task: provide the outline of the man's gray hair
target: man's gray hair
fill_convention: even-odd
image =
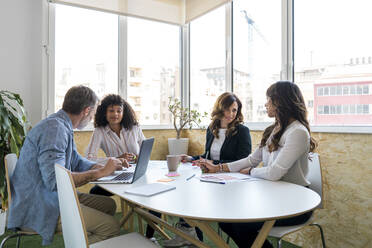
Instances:
[[[94,91],[88,87],[81,85],[77,86],[74,86],[68,90],[64,98],[64,100],[62,108],[65,112],[76,115],[80,114],[85,108],[89,107],[93,107],[97,104],[98,100],[98,98]]]

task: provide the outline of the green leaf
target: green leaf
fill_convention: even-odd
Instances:
[[[11,152],[15,153],[18,155],[30,126],[25,109],[24,110],[23,101],[19,94],[18,94],[3,90],[1,90],[0,93],[0,166],[0,193],[2,196],[2,206],[3,208],[7,206],[6,184],[4,182],[4,176],[5,172],[3,163],[5,155]]]

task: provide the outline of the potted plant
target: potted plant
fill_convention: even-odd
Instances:
[[[180,100],[176,98],[170,97],[169,98],[168,110],[172,113],[173,119],[173,125],[175,129],[177,134],[177,138],[168,138],[169,155],[187,154],[188,148],[188,138],[181,138],[181,132],[186,126],[191,130],[194,124],[200,127],[202,119],[206,117],[207,113],[205,112],[202,114],[196,110],[191,110],[187,108],[182,107]]]
[[[8,200],[7,187],[5,177],[5,171],[4,158],[6,154],[13,153],[18,155],[28,131],[31,127],[27,118],[24,108],[23,101],[19,95],[2,89],[0,92],[0,195],[1,199],[0,218],[0,236],[5,231],[6,223],[6,217],[8,205]]]

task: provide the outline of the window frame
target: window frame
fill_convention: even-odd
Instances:
[[[49,2],[43,10],[43,46],[46,56],[43,66],[42,103],[42,119],[54,112],[54,108],[55,102],[54,98],[55,84],[54,80],[55,52],[55,3]],[[280,80],[286,80],[293,81],[294,77],[294,11],[294,0],[281,0],[282,38],[281,46],[282,62],[280,76]],[[180,47],[180,75],[181,81],[180,90],[181,102],[184,107],[190,107],[190,32],[189,23],[180,27],[179,37]],[[119,29],[118,32],[119,42],[118,93],[125,99],[127,99],[127,33],[127,18],[124,16],[118,16]],[[225,23],[225,34],[226,74],[225,72],[226,91],[233,91],[233,20],[233,0],[225,5],[226,22]],[[372,133],[371,126],[328,125],[322,126],[311,126],[311,130],[317,132],[348,133]],[[247,122],[246,125],[253,131],[262,131],[271,123],[267,122]],[[173,129],[173,125],[141,125],[142,129],[146,130],[167,129]],[[89,126],[82,131],[89,131],[93,130],[93,126]],[[347,95],[351,95],[349,85]],[[342,95],[344,95],[344,85],[342,88]],[[362,87],[362,95],[364,94]]]

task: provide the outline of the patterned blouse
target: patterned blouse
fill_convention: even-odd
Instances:
[[[101,158],[97,157],[98,150],[101,148],[103,150],[107,157],[117,157],[121,155],[126,152],[133,153],[137,155],[139,154],[140,147],[142,142],[145,138],[140,127],[138,126],[133,126],[131,130],[128,130],[123,127],[120,132],[120,138],[116,133],[110,129],[109,124],[108,126],[95,128],[89,144],[87,148],[85,156],[90,160],[95,161],[99,163],[105,163],[108,158]]]

